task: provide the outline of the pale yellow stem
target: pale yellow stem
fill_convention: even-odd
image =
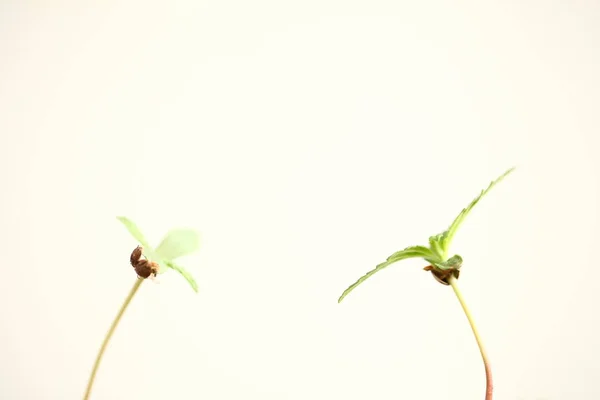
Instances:
[[[85,400],[89,399],[92,387],[100,364],[101,360],[109,342],[125,311],[142,283],[144,279],[138,277],[124,302],[121,307],[110,328],[105,337],[101,347],[98,353],[90,376],[85,394],[83,398]]]
[[[476,340],[484,363],[486,379],[486,393],[485,400],[492,400],[493,392],[493,385],[492,374],[489,360],[484,347],[483,342],[477,328],[471,313],[458,287],[457,281],[452,275],[448,280],[453,289],[455,294],[459,301],[470,324],[472,330]]]

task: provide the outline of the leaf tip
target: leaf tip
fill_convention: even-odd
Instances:
[[[505,173],[504,176],[506,176],[513,172],[517,167],[515,166],[510,167]]]
[[[124,225],[127,226],[133,224],[133,221],[129,218],[125,216],[116,216],[116,219]]]

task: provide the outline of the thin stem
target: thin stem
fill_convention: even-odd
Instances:
[[[455,294],[459,301],[470,324],[479,348],[484,363],[486,378],[486,393],[485,400],[492,400],[493,392],[493,385],[492,374],[489,360],[487,355],[480,335],[478,331],[470,310],[469,310],[458,286],[457,281],[453,276],[450,276],[449,282],[453,289]]]
[[[137,278],[127,297],[121,307],[110,328],[105,337],[97,356],[90,376],[85,394],[83,399],[88,400],[90,395],[91,391],[101,360],[109,342],[125,311],[142,283],[145,279]]]

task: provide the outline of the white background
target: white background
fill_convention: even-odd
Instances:
[[[114,216],[129,215],[155,244],[172,227],[191,226],[202,232],[202,251],[182,261],[200,283],[200,294],[194,294],[183,279],[169,271],[158,284],[144,284],[118,328],[98,375],[92,399],[202,399],[321,400],[344,399],[483,399],[485,382],[481,360],[466,319],[450,288],[437,284],[417,260],[404,261],[376,275],[339,304],[336,299],[349,284],[399,248],[427,242],[428,236],[440,232],[487,183],[512,165],[518,168],[477,206],[457,235],[452,249],[465,259],[460,282],[480,327],[492,361],[497,400],[563,400],[600,398],[598,285],[600,104],[600,7],[597,2],[337,1],[60,2],[3,2],[0,6],[0,250],[0,399],[80,399],[100,342],[135,278],[127,257],[136,244]]]

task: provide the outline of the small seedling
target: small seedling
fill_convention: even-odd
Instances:
[[[144,280],[148,278],[153,278],[169,269],[179,272],[187,281],[196,293],[199,289],[192,275],[182,267],[174,262],[175,259],[188,255],[198,250],[199,246],[199,234],[192,229],[175,229],[168,232],[155,250],[150,246],[139,229],[132,221],[125,217],[117,217],[139,244],[130,255],[130,263],[137,275],[135,282],[119,311],[106,335],[96,358],[88,383],[83,400],[89,399],[92,387],[103,355],[111,338],[125,311]]]
[[[446,231],[429,238],[429,246],[411,246],[397,252],[388,257],[385,261],[379,264],[372,270],[368,272],[347,288],[339,298],[338,303],[342,301],[349,293],[371,276],[398,261],[411,258],[423,258],[428,264],[423,270],[431,272],[434,278],[441,284],[451,286],[465,313],[473,332],[483,359],[486,377],[486,400],[492,400],[493,390],[492,375],[489,360],[485,351],[481,337],[477,329],[472,316],[460,291],[457,284],[463,260],[461,256],[455,255],[448,257],[450,244],[460,225],[471,210],[479,201],[493,187],[515,169],[511,168],[495,180],[484,190],[464,209],[459,214]]]

